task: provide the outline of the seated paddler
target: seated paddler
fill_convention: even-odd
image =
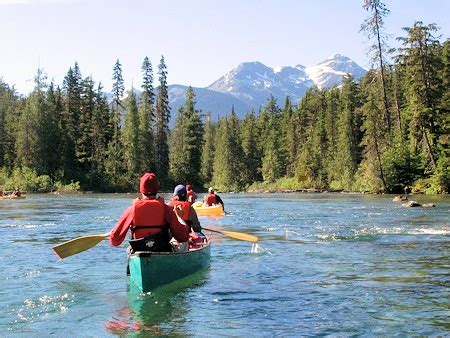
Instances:
[[[188,200],[188,193],[186,187],[183,185],[178,185],[174,188],[173,197],[169,200],[168,205],[174,208],[180,209],[182,210],[178,213],[183,220],[189,227],[191,231],[189,242],[179,243],[179,251],[185,251],[189,249],[189,243],[192,244],[191,245],[199,240],[199,237],[204,238],[204,236],[201,232],[202,229],[196,212]]]
[[[109,238],[111,246],[119,246],[124,240],[130,229],[131,237],[130,243],[132,251],[143,251],[166,252],[172,251],[172,247],[169,242],[172,237],[181,242],[188,242],[190,229],[188,225],[179,222],[176,212],[181,214],[180,210],[165,204],[163,197],[158,195],[159,187],[159,181],[154,173],[145,173],[140,179],[140,190],[141,196],[133,201],[132,205],[125,210],[111,232]]]

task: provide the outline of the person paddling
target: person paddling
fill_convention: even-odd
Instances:
[[[209,206],[221,204],[224,211],[225,211],[224,203],[223,202],[219,195],[215,193],[213,187],[209,187],[207,196],[205,194],[204,203],[205,205]]]
[[[191,204],[193,204],[195,202],[196,198],[196,194],[193,190],[191,185],[189,184],[186,185],[187,195],[187,201]]]
[[[169,200],[168,205],[174,208],[179,208],[183,210],[180,214],[182,213],[182,216],[180,216],[187,224],[192,230],[194,233],[190,234],[190,237],[195,239],[199,236],[195,234],[196,233],[201,233],[202,229],[196,212],[191,203],[187,201],[187,191],[185,185],[178,185],[174,188],[173,197]],[[180,243],[179,247],[180,251],[187,251],[189,248],[189,243]]]
[[[169,242],[172,236],[179,242],[188,242],[190,229],[188,225],[180,223],[176,215],[181,211],[165,204],[163,197],[158,195],[159,187],[159,181],[154,173],[145,173],[140,179],[140,190],[141,196],[132,202],[134,203],[125,210],[109,235],[109,241],[112,246],[119,246],[124,240],[129,229],[131,232],[131,238],[129,251],[149,251],[168,252],[172,251],[172,247]]]

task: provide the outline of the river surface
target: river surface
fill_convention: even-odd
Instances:
[[[29,195],[25,200],[0,200],[0,337],[22,336],[93,337],[127,336],[134,337],[160,336],[233,337],[259,336],[272,337],[375,335],[380,336],[450,336],[450,197],[413,196],[415,201],[436,203],[436,208],[403,208],[389,196],[293,193],[289,194],[220,194],[226,206],[227,215],[217,218],[200,217],[204,227],[243,232],[258,236],[260,240],[258,246],[213,234],[211,268],[160,292],[141,294],[130,285],[127,275],[125,245],[113,249],[106,240],[88,251],[60,260],[52,251],[52,246],[75,237],[108,232],[135,195],[115,194],[53,195]]]

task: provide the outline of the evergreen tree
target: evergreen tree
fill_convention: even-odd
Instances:
[[[92,124],[95,107],[96,94],[94,88],[94,82],[92,77],[87,77],[82,83],[81,104],[78,129],[79,129],[79,136],[76,142],[76,157],[78,162],[78,166],[82,175],[81,177],[83,186],[87,188],[86,183],[90,181],[90,176],[92,172],[93,150],[93,128]]]
[[[243,187],[242,177],[243,165],[242,159],[243,155],[240,144],[239,133],[239,122],[233,110],[229,116],[219,120],[217,128],[216,145],[214,157],[212,185],[217,189],[224,191],[240,191]]]
[[[439,132],[435,127],[443,124],[441,124],[438,106],[442,95],[442,83],[439,75],[441,71],[440,43],[432,34],[438,30],[435,24],[425,25],[421,22],[415,22],[414,26],[404,28],[408,35],[407,37],[398,37],[404,47],[400,49],[401,53],[398,58],[402,66],[405,70],[406,88],[406,110],[410,121],[409,126],[413,149],[417,151],[424,150],[424,154],[423,159],[425,168],[433,170],[436,168],[436,142]]]
[[[390,12],[381,0],[364,0],[363,8],[371,12],[372,15],[366,19],[361,27],[361,30],[365,31],[369,39],[375,39],[375,43],[371,47],[373,54],[372,61],[378,63],[379,67],[378,71],[381,79],[380,83],[381,85],[383,97],[383,105],[384,119],[386,124],[387,132],[391,132],[391,119],[387,93],[387,82],[385,72],[385,55],[387,48],[387,38],[383,31],[384,19]]]
[[[42,142],[43,166],[42,173],[50,176],[52,182],[60,178],[61,161],[62,157],[61,151],[62,137],[62,131],[60,127],[63,110],[62,93],[59,87],[55,88],[53,82],[49,86],[46,95],[46,110],[44,113],[42,120]]]
[[[16,135],[18,117],[19,113],[19,97],[14,89],[9,86],[0,79],[0,168],[4,166],[7,170],[7,173],[11,171],[14,163],[15,155],[15,139],[14,135]]]
[[[125,167],[125,181],[129,188],[134,187],[139,178],[142,173],[141,168],[142,168],[141,161],[141,149],[140,145],[142,134],[139,133],[139,116],[136,98],[133,87],[126,100],[126,110],[124,122],[124,129],[122,135],[122,142],[124,150],[123,152],[123,156]]]
[[[172,179],[177,183],[190,183],[196,186],[201,186],[200,168],[201,166],[201,153],[203,128],[198,110],[195,109],[195,94],[191,86],[186,93],[186,101],[184,106],[180,107],[179,112],[176,118],[175,126],[171,135],[170,164],[170,168],[169,172]]]
[[[262,181],[261,166],[262,168],[261,160],[261,156],[262,158],[260,147],[258,147],[258,142],[259,138],[258,131],[256,125],[256,118],[252,110],[252,112],[247,113],[242,123],[241,130],[241,141],[244,158],[243,184],[247,186],[253,183],[253,182]]]
[[[108,152],[108,157],[106,165],[106,169],[113,182],[120,185],[120,183],[123,178],[123,173],[124,169],[123,164],[123,153],[121,143],[121,132],[120,127],[121,121],[122,99],[124,91],[124,83],[120,61],[117,60],[113,69],[113,84],[112,93],[113,97],[112,102],[112,111],[113,111],[111,124],[113,128],[113,135],[108,147],[107,154]]]
[[[202,182],[208,187],[211,183],[213,171],[213,165],[215,150],[216,139],[215,138],[215,126],[212,122],[211,118],[211,114],[212,113],[208,112],[205,117],[202,147],[201,156],[201,170],[200,168],[201,178]]]
[[[156,108],[155,145],[155,156],[156,164],[155,162],[156,171],[162,186],[167,185],[168,184],[169,156],[169,148],[168,143],[169,129],[168,125],[170,118],[170,111],[168,95],[167,74],[166,66],[163,55],[158,66],[159,82],[159,86],[157,90]]]
[[[342,110],[339,116],[338,123],[338,131],[335,150],[333,156],[332,168],[330,171],[330,178],[333,182],[333,188],[344,189],[348,191],[352,190],[354,178],[358,165],[360,157],[358,155],[360,151],[359,146],[360,139],[358,133],[360,126],[356,117],[356,110],[358,105],[357,98],[358,97],[357,86],[350,75],[344,78],[344,83],[342,88],[341,101]]]
[[[154,148],[153,129],[155,121],[155,103],[153,85],[153,72],[151,63],[146,56],[142,65],[143,81],[139,109],[139,131],[141,135],[140,141],[141,165],[141,172],[153,171],[155,170],[154,157]]]
[[[91,172],[89,176],[89,185],[90,189],[102,190],[104,191],[110,188],[109,186],[109,182],[106,178],[106,171],[105,166],[107,159],[107,154],[108,144],[112,138],[113,132],[113,128],[111,124],[112,119],[108,101],[102,90],[102,85],[99,83],[95,92],[95,106],[92,117],[92,122],[91,126],[92,130],[92,161]]]
[[[78,174],[79,172],[76,159],[76,141],[79,137],[79,120],[81,113],[81,95],[82,91],[81,74],[77,62],[76,62],[73,69],[71,67],[63,80],[63,100],[64,108],[61,119],[62,141],[61,148],[62,146],[62,175],[63,181],[68,182],[78,178]]]
[[[363,159],[358,169],[358,186],[363,190],[380,192],[386,192],[386,181],[384,175],[384,170],[382,160],[382,154],[383,150],[380,141],[382,138],[382,128],[379,127],[383,124],[381,110],[377,100],[377,87],[372,85],[376,80],[377,75],[371,70],[363,80],[361,87],[362,93],[366,100],[361,108],[362,113],[364,117],[363,127],[364,135],[362,142],[364,149]]]

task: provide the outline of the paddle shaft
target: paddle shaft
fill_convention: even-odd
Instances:
[[[244,241],[254,242],[258,242],[258,237],[248,234],[240,232],[231,231],[219,230],[208,228],[202,227],[202,229],[212,232],[220,233],[221,234],[227,237]]]

